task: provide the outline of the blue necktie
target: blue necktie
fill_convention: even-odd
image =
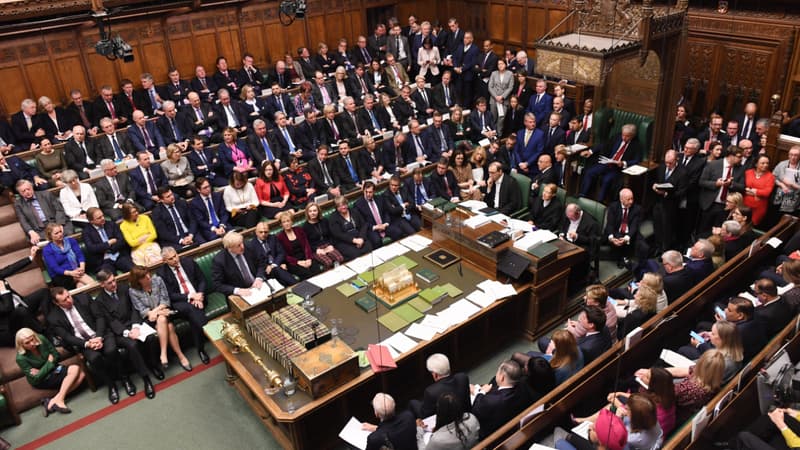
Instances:
[[[375,130],[377,131],[381,129],[381,128],[377,121],[373,111],[371,110],[368,111],[368,112],[370,116],[374,129]]]
[[[352,178],[357,184],[360,180],[356,173],[350,160],[349,156],[344,158],[346,159],[345,160]]]
[[[174,134],[176,141],[182,141],[182,138],[180,133],[177,127],[176,127],[173,119],[170,119],[170,124]]]
[[[115,153],[117,159],[123,159],[124,155],[116,139],[115,135],[111,136],[113,146]]]
[[[416,203],[417,205],[421,205],[425,203],[425,197],[423,193],[421,188],[421,184],[417,184],[419,185],[416,185]]]
[[[283,128],[283,133],[288,145],[290,153],[294,153],[295,151],[295,147],[288,132],[288,128]]]
[[[403,203],[401,195],[398,193],[396,194],[395,195],[398,203],[402,208],[403,204]],[[407,213],[402,216],[406,219],[409,220],[410,220],[410,214]]]
[[[210,196],[206,198],[206,205],[208,209],[209,213],[209,217],[211,221],[212,227],[216,228],[219,227],[219,221],[216,214],[215,210],[211,201],[211,197]]]
[[[264,137],[265,138],[261,138],[262,145],[265,151],[266,156],[267,160],[272,161],[275,159],[273,153],[272,153],[266,138]]]
[[[108,238],[106,233],[104,229],[102,228],[98,228],[98,231],[100,235],[102,240],[104,243],[108,242]]]
[[[182,238],[185,233],[185,228],[174,206],[169,206],[168,209],[170,213],[175,224],[176,231],[178,236]]]
[[[158,109],[159,106],[155,96],[154,88],[153,90],[152,88],[148,91],[151,102],[151,105],[153,109],[154,110]]]

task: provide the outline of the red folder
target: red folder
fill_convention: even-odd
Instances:
[[[368,344],[367,356],[373,372],[377,373],[390,370],[397,367],[396,363],[386,346],[382,345]]]

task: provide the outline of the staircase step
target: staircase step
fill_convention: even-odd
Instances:
[[[15,222],[10,224],[0,226],[0,254],[5,254],[24,248],[29,248],[30,244],[24,232],[18,222]]]
[[[7,225],[17,222],[17,217],[13,205],[8,204],[0,206],[0,226]]]

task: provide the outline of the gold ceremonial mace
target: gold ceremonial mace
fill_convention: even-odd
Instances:
[[[270,386],[264,390],[267,394],[271,395],[277,392],[283,386],[283,381],[277,372],[268,368],[264,363],[262,359],[252,351],[239,325],[232,323],[224,322],[222,328],[222,333],[225,339],[237,349],[242,350],[249,354],[252,359],[261,367]]]

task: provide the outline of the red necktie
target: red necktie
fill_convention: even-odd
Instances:
[[[452,198],[452,191],[449,185],[448,180],[446,174],[443,177],[445,185],[447,190],[448,196],[450,198]]]
[[[628,146],[628,142],[623,141],[622,145],[620,147],[615,154],[614,153],[612,160],[617,161],[621,160]]]
[[[175,271],[179,282],[181,287],[181,292],[184,293],[188,294],[189,293],[189,289],[187,285],[186,281],[182,274],[180,267],[178,267]]]
[[[624,235],[627,234],[628,228],[628,208],[623,208],[623,214],[621,223],[620,228],[620,233]]]
[[[115,109],[114,108],[112,102],[107,102],[108,108],[112,119],[116,119]]]
[[[588,129],[588,119],[589,115],[587,114],[584,115],[583,124],[583,129]]]

